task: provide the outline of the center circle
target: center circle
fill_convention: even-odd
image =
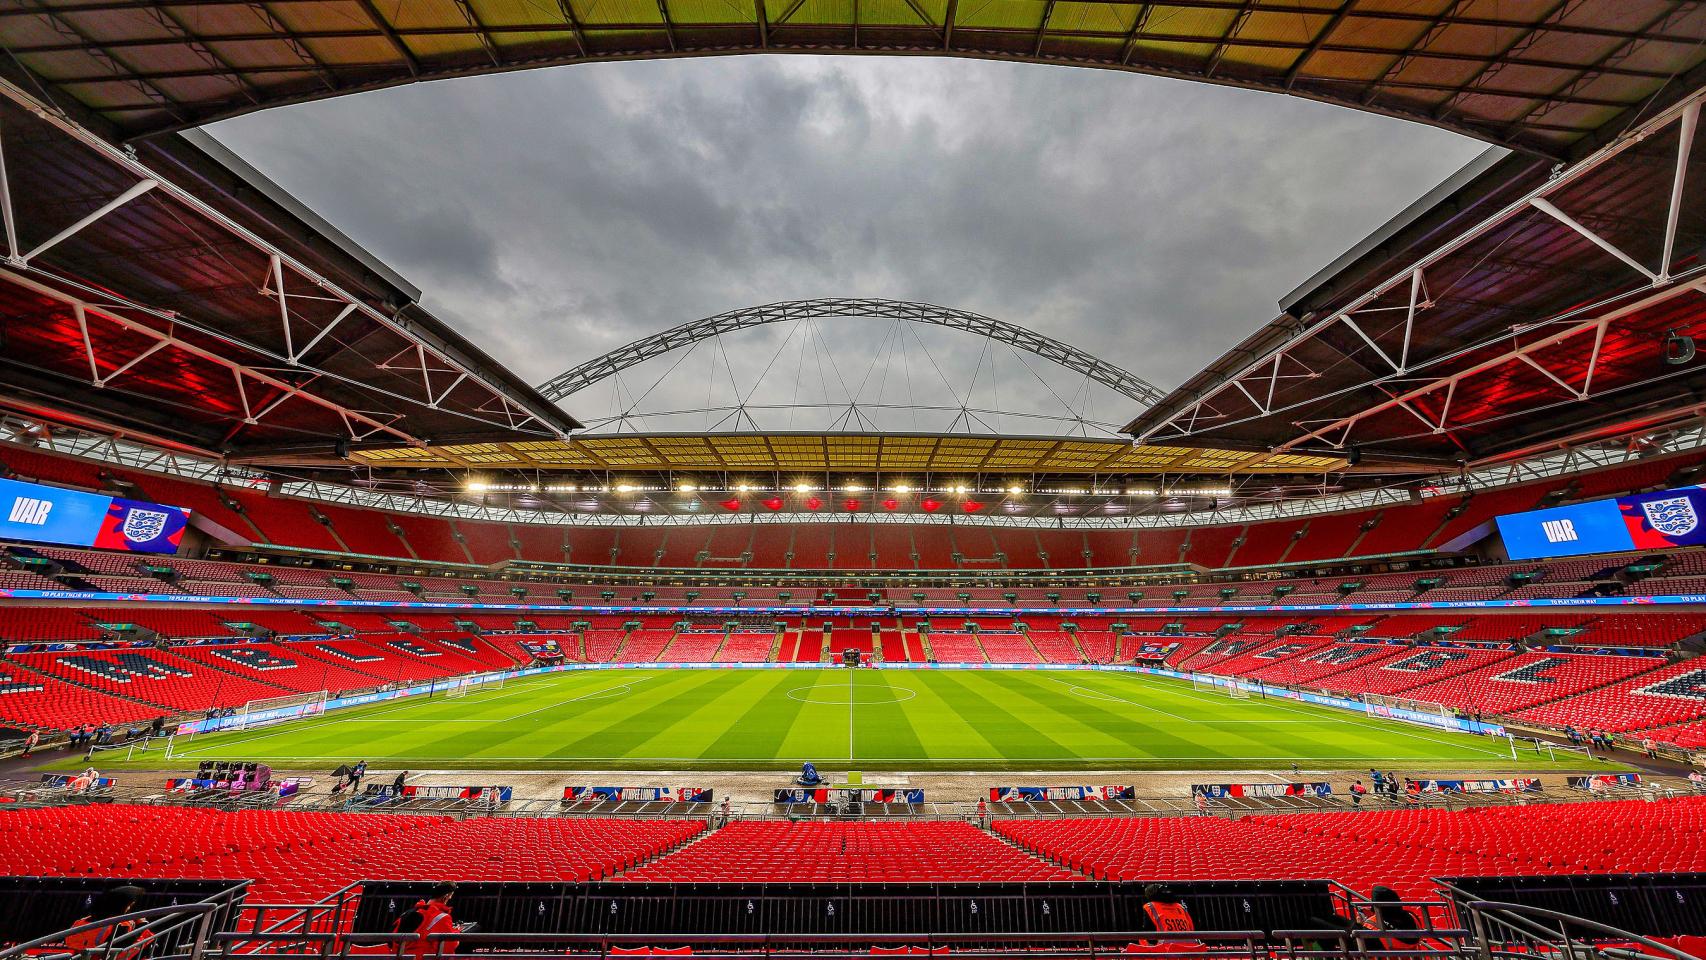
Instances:
[[[795,701],[811,704],[844,706],[851,705],[877,705],[901,703],[916,698],[917,692],[911,688],[886,686],[881,688],[871,687],[842,688],[838,687],[801,686],[789,690],[786,695]]]

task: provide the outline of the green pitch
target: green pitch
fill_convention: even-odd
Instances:
[[[383,767],[533,769],[762,769],[796,767],[804,760],[859,769],[1166,769],[1327,767],[1416,769],[1533,769],[1548,762],[1529,753],[1513,761],[1507,741],[1446,732],[1280,700],[1236,699],[1172,679],[1107,672],[1011,671],[621,669],[547,674],[455,698],[411,698],[253,730],[177,739],[172,766],[209,759],[260,760],[282,768],[315,768],[363,758]],[[160,768],[159,751],[129,764]]]

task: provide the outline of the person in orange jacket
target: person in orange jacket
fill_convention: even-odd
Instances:
[[[131,937],[139,925],[136,920],[125,920],[81,931],[67,936],[65,942],[68,948],[86,957],[101,957],[107,960],[133,960],[144,951],[152,939],[152,935],[145,930]],[[105,890],[93,903],[89,915],[77,920],[73,926],[77,927],[110,919],[134,911],[138,901],[145,892],[143,888],[133,885],[122,885]],[[108,943],[116,940],[120,944],[109,952]]]
[[[445,882],[434,887],[429,898],[418,902],[411,910],[399,917],[393,932],[416,934],[416,939],[402,943],[402,952],[419,960],[429,956],[456,954],[459,944],[454,940],[435,941],[428,939],[430,935],[460,932],[461,928],[452,919],[450,902],[456,890],[455,883]]]
[[[1166,885],[1153,883],[1145,886],[1143,890],[1144,901],[1141,908],[1150,930],[1157,933],[1186,933],[1195,931],[1195,925],[1187,906]],[[1195,945],[1197,941],[1187,940],[1158,941],[1168,946],[1181,947]]]

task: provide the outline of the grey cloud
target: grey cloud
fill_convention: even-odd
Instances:
[[[870,296],[937,301],[1032,326],[1171,387],[1275,313],[1275,299],[1474,155],[1480,145],[1442,131],[1294,99],[1168,80],[1053,67],[912,58],[753,57],[592,65],[427,84],[271,111],[217,125],[212,132],[423,288],[428,304],[535,382],[629,340],[692,318],[772,300],[822,296]],[[790,332],[772,328],[727,345],[738,376],[755,377]],[[884,329],[823,330],[848,376],[865,369]],[[928,340],[933,359],[964,384],[979,361],[979,345],[940,333]],[[663,406],[702,404],[713,363],[707,349],[695,372],[654,392]],[[811,365],[772,372],[756,400],[786,401],[801,372],[819,377]],[[1052,402],[1024,369],[1009,361],[997,386]],[[570,411],[621,405],[608,394],[571,399]],[[1113,421],[1135,412],[1104,396],[1096,408]],[[643,390],[662,369],[632,371],[632,390]],[[916,349],[909,357],[915,375],[931,363]]]

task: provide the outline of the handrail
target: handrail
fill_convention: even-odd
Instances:
[[[69,937],[79,933],[111,927],[121,923],[150,918],[157,919],[171,917],[183,919],[209,915],[228,906],[228,902],[204,901],[193,903],[151,908],[80,924],[31,941],[0,950],[0,960],[33,955],[33,951],[54,944],[61,944]],[[129,931],[121,937],[111,938],[104,946],[112,946],[122,939],[128,944],[145,932],[155,932],[148,929],[154,924],[151,920],[139,928]],[[66,954],[79,952],[67,949]]]
[[[1573,925],[1587,929],[1606,938],[1630,941],[1680,960],[1704,960],[1654,939],[1590,919],[1536,906],[1508,902],[1471,899],[1459,903],[1460,908],[1467,908],[1477,921],[1488,917],[1517,929],[1526,928],[1529,936],[1549,940],[1558,935],[1567,941],[1571,938],[1565,925]],[[1533,917],[1559,922],[1557,931],[1536,922]],[[1483,929],[1476,930],[1485,952],[1488,942],[1487,932]]]

